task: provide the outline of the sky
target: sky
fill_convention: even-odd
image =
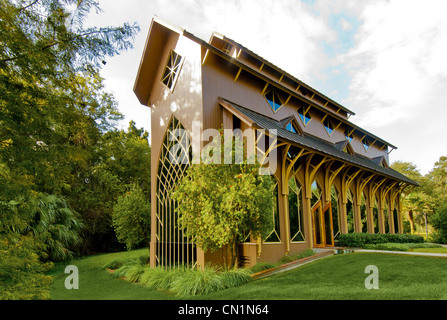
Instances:
[[[96,26],[117,26],[127,22],[137,22],[141,29],[134,42],[134,48],[108,60],[102,71],[107,90],[114,94],[119,103],[120,110],[126,117],[122,124],[125,129],[130,120],[134,120],[137,126],[150,132],[150,109],[139,103],[132,90],[152,17],[156,15],[182,28],[207,41],[213,32],[218,32],[238,42],[354,112],[351,121],[399,148],[390,153],[390,162],[399,161],[413,162],[423,175],[431,170],[439,157],[447,155],[446,131],[447,123],[447,0],[220,0],[98,0],[103,12],[91,15],[87,23]]]

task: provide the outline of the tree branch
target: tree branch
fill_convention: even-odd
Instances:
[[[35,4],[41,0],[36,0],[31,3],[27,5],[26,6],[19,9],[17,10],[21,11],[25,10],[30,7],[34,5]]]

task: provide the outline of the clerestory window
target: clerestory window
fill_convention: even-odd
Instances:
[[[368,151],[369,147],[370,147],[370,143],[366,137],[365,136],[362,140],[362,143],[366,151]]]
[[[310,107],[306,108],[303,106],[297,110],[298,114],[302,121],[303,121],[304,125],[307,125],[309,123],[312,118],[309,112]]]
[[[290,123],[286,125],[286,129],[291,132],[294,133],[298,133],[298,130],[295,124],[295,122],[294,124],[292,120]]]
[[[349,129],[351,128],[346,128],[345,133],[345,137],[350,144],[353,140],[353,130]]]
[[[277,92],[276,93],[275,89],[271,89],[265,94],[265,98],[266,98],[270,106],[275,113],[283,104],[283,103]]]
[[[325,129],[329,136],[333,133],[334,129],[334,128],[331,122],[328,118],[327,116],[326,118],[323,122]]]

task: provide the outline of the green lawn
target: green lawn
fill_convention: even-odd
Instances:
[[[409,250],[412,251],[417,252],[434,253],[447,253],[447,247],[444,247],[440,248],[420,248]]]
[[[67,290],[64,283],[67,276],[64,272],[66,265],[60,264],[48,273],[53,277],[53,282],[50,293],[50,298],[54,300],[144,300],[148,299],[152,300],[169,299],[170,296],[158,291],[151,290],[140,285],[132,284],[120,279],[113,278],[110,273],[102,268],[108,262],[115,259],[127,259],[149,254],[148,249],[135,250],[135,251],[95,255],[72,261],[70,264],[78,267],[79,273],[79,289],[75,289]]]
[[[351,253],[353,254],[338,255],[319,260],[299,268],[263,279],[235,288],[228,289],[205,296],[190,297],[193,299],[236,300],[311,299],[360,299],[364,300],[375,299],[404,299],[408,300],[423,299],[447,299],[447,259],[413,256],[407,256],[372,253]],[[101,268],[107,262],[114,259],[147,254],[147,249],[136,251],[87,257],[70,263],[79,267],[80,286],[79,290],[67,290],[64,286],[64,281],[67,275],[64,271],[65,266],[60,265],[51,271],[54,281],[51,291],[51,299],[91,299],[116,299],[120,300],[131,299],[178,299],[164,292],[151,290],[140,285],[132,284],[120,279],[115,279],[106,271]],[[374,265],[378,267],[379,273],[379,290],[365,290],[364,282],[368,274],[363,273],[367,265]]]

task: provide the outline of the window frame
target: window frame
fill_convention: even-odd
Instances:
[[[185,58],[172,49],[171,48],[162,74],[161,83],[172,92],[174,92],[175,87],[184,63]],[[170,86],[169,84],[169,80],[171,80]],[[167,83],[164,82],[167,80]],[[167,73],[167,69],[169,70]],[[175,60],[172,62],[170,61]]]

